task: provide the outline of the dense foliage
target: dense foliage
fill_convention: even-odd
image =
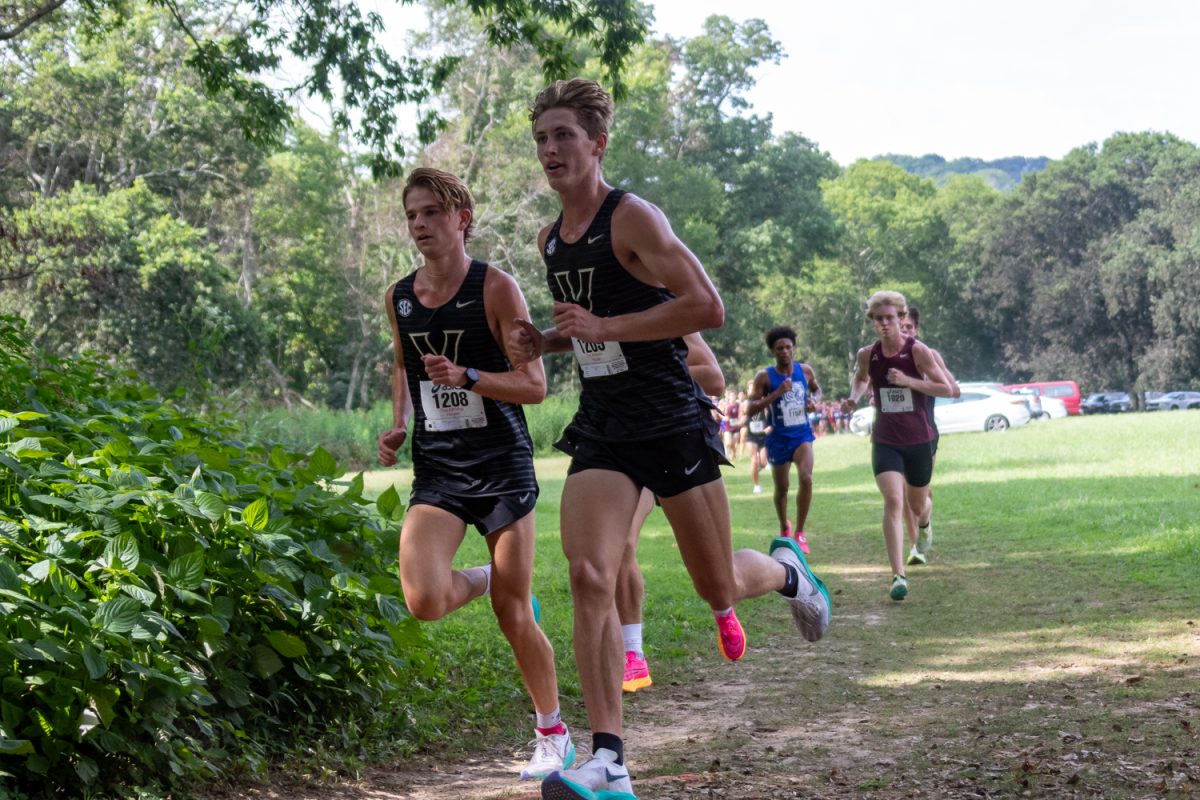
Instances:
[[[315,97],[335,105],[332,121],[370,149],[372,171],[378,176],[396,173],[404,148],[397,126],[397,107],[410,103],[426,106],[418,124],[422,141],[430,141],[442,120],[430,104],[458,63],[453,55],[413,54],[395,55],[389,46],[384,20],[377,11],[366,12],[356,4],[317,2],[310,0],[266,0],[242,6],[231,20],[223,4],[206,2],[178,3],[168,0],[151,0],[145,5],[159,10],[173,40],[186,42],[186,65],[210,96],[227,98],[234,123],[248,141],[268,145],[280,142],[292,119],[292,103]],[[472,0],[455,3],[478,18],[491,45],[502,47],[524,42],[535,50],[546,78],[566,77],[582,67],[580,44],[598,55],[612,84],[621,90],[624,61],[646,33],[645,17],[634,0]],[[0,8],[0,43],[34,35],[69,14],[76,16],[86,37],[127,35],[132,5],[124,0],[101,0],[75,3],[68,0],[39,0],[33,3],[7,3]],[[284,86],[264,80],[263,72],[279,71],[286,58],[306,66],[302,78]]]
[[[608,180],[659,205],[727,299],[725,327],[706,333],[732,385],[745,382],[768,357],[760,335],[774,323],[789,322],[800,332],[800,351],[831,395],[845,393],[854,352],[873,335],[862,314],[863,299],[878,288],[899,288],[924,310],[924,332],[962,380],[1075,379],[1087,391],[1186,388],[1200,384],[1197,325],[1186,301],[1200,289],[1194,245],[1197,147],[1165,134],[1124,134],[1081,147],[1058,162],[1014,158],[992,164],[897,157],[840,166],[800,132],[779,132],[745,100],[758,67],[786,57],[762,21],[713,16],[693,38],[648,40],[629,51],[605,171]],[[147,377],[162,393],[207,403],[215,393],[234,404],[367,410],[389,399],[391,341],[381,304],[384,289],[418,263],[406,234],[397,181],[369,179],[362,160],[347,143],[300,125],[275,147],[253,147],[239,132],[233,95],[212,96],[187,61],[193,45],[170,13],[135,2],[115,35],[96,30],[87,12],[69,7],[23,32],[0,56],[0,309],[26,319],[35,345],[60,356],[95,347]],[[477,199],[475,253],[517,276],[538,322],[548,319],[549,295],[534,241],[558,207],[536,165],[527,106],[545,80],[540,49],[517,36],[497,48],[489,24],[455,3],[430,1],[427,27],[403,43],[414,59],[450,58],[456,65],[430,99],[447,124],[408,164],[432,163],[465,176]],[[605,78],[602,54],[584,37],[574,39],[569,54],[587,75]],[[984,167],[1024,178],[1003,193],[978,176],[942,173]],[[576,388],[569,359],[547,361],[552,393]],[[205,31],[206,5],[181,6]]]
[[[382,733],[398,743],[414,735],[408,704],[432,673],[427,641],[402,604],[395,567],[397,494],[391,489],[377,501],[382,518],[363,500],[361,475],[339,493],[330,483],[341,471],[323,449],[304,454],[237,438],[229,422],[190,415],[160,401],[153,390],[92,360],[39,361],[10,317],[0,321],[0,771],[11,788],[37,797],[98,795],[113,785],[186,784],[241,769],[259,769],[273,753],[332,745],[349,754]]]

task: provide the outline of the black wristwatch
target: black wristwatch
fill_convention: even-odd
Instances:
[[[474,367],[467,367],[465,373],[466,381],[462,388],[470,391],[480,378],[479,372]]]

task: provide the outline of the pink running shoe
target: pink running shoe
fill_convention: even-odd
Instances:
[[[718,632],[718,644],[720,652],[728,661],[736,661],[742,658],[746,649],[746,638],[743,629],[735,613],[731,611],[726,617],[716,617]]]
[[[803,531],[795,531],[793,536],[804,554],[807,555],[811,552],[805,535]]]
[[[641,689],[651,686],[652,682],[645,656],[640,656],[634,651],[625,651],[625,667],[622,688],[624,692],[633,693]]]

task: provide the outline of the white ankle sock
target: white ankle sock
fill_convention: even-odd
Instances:
[[[638,654],[639,657],[643,656],[642,622],[637,624],[623,625],[621,626],[623,642],[625,651],[632,651]]]

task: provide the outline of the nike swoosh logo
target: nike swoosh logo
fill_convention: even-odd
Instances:
[[[460,309],[472,304],[478,300],[473,299],[472,300],[456,302],[456,308]]]
[[[691,475],[698,469],[702,462],[702,459],[696,462],[693,466],[684,470],[685,475]]]
[[[529,497],[530,497],[530,493],[525,493],[519,497],[519,503],[522,504],[526,503]]]
[[[604,238],[604,234],[602,234],[592,237],[588,237],[587,242],[589,245],[596,242],[603,238]]]
[[[610,784],[616,781],[626,778],[627,776],[622,774],[618,774],[614,775],[611,771],[606,768],[605,771],[606,779]]]

